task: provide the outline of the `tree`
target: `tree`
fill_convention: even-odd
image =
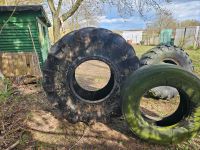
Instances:
[[[118,11],[121,15],[122,16],[133,15],[133,12],[137,12],[142,16],[144,17],[144,14],[152,9],[156,9],[157,10],[162,11],[162,9],[157,1],[158,0],[99,0],[98,3],[106,4],[104,3],[106,3],[117,7]],[[50,8],[53,20],[53,30],[54,42],[55,42],[59,39],[60,39],[61,34],[60,33],[60,29],[62,25],[63,22],[66,21],[76,13],[81,5],[84,3],[82,2],[87,0],[77,0],[72,2],[70,9],[66,12],[62,14],[61,13],[61,8],[63,4],[63,0],[59,0],[56,9],[56,5],[54,1],[55,0],[47,0]],[[93,7],[96,6],[93,2],[92,0],[90,3]],[[167,1],[169,0],[165,0]]]
[[[183,21],[182,21],[178,23],[178,27],[183,27],[196,26],[200,26],[200,21],[194,20],[185,20]]]
[[[200,26],[200,21],[194,20],[189,20],[179,21],[175,19],[174,18],[171,12],[167,11],[163,12],[165,13],[157,13],[157,14],[154,20],[148,24],[147,25],[146,33],[149,35],[152,34],[150,35],[154,34],[159,35],[162,29],[171,29],[175,30],[177,28],[193,26]]]
[[[42,4],[43,2],[43,0],[27,0],[29,1],[25,0],[0,0],[0,5],[25,5],[38,4]]]
[[[83,27],[94,26],[98,26],[99,22],[98,23],[98,19],[96,19],[96,16],[98,16],[103,13],[103,9],[101,3],[100,5],[99,0],[84,0],[81,5],[77,11],[66,21],[63,23],[62,28],[62,35],[64,32],[64,34],[69,31],[75,30]],[[74,4],[75,0],[71,0],[71,4]],[[66,5],[68,4],[63,4]],[[92,4],[94,5],[91,5]]]
[[[147,29],[146,29],[147,34],[151,34],[153,33],[159,35],[162,29],[176,29],[177,24],[177,20],[173,18],[172,13],[168,11],[164,11],[163,13],[157,13],[155,19],[149,24],[147,24]]]
[[[111,5],[116,7],[118,11],[119,14],[123,17],[135,15],[135,13],[138,13],[141,17],[146,18],[146,13],[149,13],[149,11],[156,10],[156,12],[161,12],[165,11],[160,5],[160,0],[104,0],[104,2],[109,3]],[[170,1],[168,0],[162,0],[168,2]]]
[[[93,0],[95,1],[89,0],[46,0],[50,9],[52,16],[53,28],[53,32],[54,42],[55,42],[60,39],[61,35],[60,29],[61,29],[63,22],[67,21],[68,20],[69,22],[69,18],[76,14],[78,14],[71,19],[71,21],[76,20],[80,21],[78,13],[79,8],[81,8],[81,6],[85,6],[83,2],[89,2],[87,6],[86,6],[84,11],[83,7],[82,8],[82,12],[80,13],[81,15],[85,13],[85,18],[87,17],[91,18],[95,16],[91,15],[91,14],[97,10],[93,9],[92,11],[86,7],[92,6],[92,8],[94,8],[101,5],[102,4],[109,4],[116,7],[119,13],[122,17],[127,16],[136,15],[133,13],[137,12],[142,16],[144,17],[145,12],[149,12],[152,9],[161,11],[162,9],[159,4],[159,0]],[[3,0],[6,2],[12,3],[13,1],[16,2],[20,1],[19,4],[31,4],[35,1],[39,1],[37,0],[28,0],[30,1],[24,0]],[[91,20],[87,18],[86,21]],[[62,10],[62,6],[64,9],[66,10]],[[38,0],[40,1],[42,1],[42,0]],[[167,1],[169,0],[164,0]]]
[[[0,5],[7,5],[7,1],[5,0],[1,0],[0,3]]]
[[[53,30],[54,42],[55,42],[60,39],[60,30],[62,22],[66,21],[69,18],[77,11],[83,1],[84,0],[76,0],[76,1],[71,7],[68,11],[60,16],[61,9],[63,2],[63,0],[59,0],[58,3],[58,5],[56,9],[55,4],[53,0],[47,0],[48,4],[52,14],[53,26]]]

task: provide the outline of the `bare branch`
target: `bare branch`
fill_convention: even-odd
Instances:
[[[77,9],[78,11],[78,9],[83,1],[84,0],[77,0],[69,11],[61,16],[63,21],[64,21],[71,17],[76,11]]]
[[[52,0],[47,0],[51,11],[53,15],[54,14],[56,13],[55,4],[54,6],[54,1]]]
[[[57,13],[59,13],[62,5],[63,0],[59,0],[57,9]]]
[[[15,148],[16,146],[20,144],[20,141],[18,139],[13,145],[9,146],[6,150],[11,150]]]
[[[16,5],[13,11],[9,17],[3,25],[0,30],[0,34],[1,34],[5,26],[6,26],[10,19],[14,14],[18,5],[18,0],[14,1],[16,2]]]

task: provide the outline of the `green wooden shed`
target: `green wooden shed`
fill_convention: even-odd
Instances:
[[[50,42],[48,33],[48,29],[51,25],[49,21],[42,5],[30,5],[24,6],[0,6],[0,68],[5,76],[18,76],[30,74],[33,75],[37,75],[41,73],[40,69],[44,62],[47,57],[48,51],[50,47]]]

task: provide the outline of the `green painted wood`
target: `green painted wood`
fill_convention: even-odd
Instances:
[[[21,38],[24,39],[28,38],[29,39],[31,38],[26,36],[27,35],[17,36],[18,37],[11,35],[12,36],[6,35],[0,37],[3,39],[14,39],[12,38],[16,39],[20,38],[19,39]],[[36,35],[32,37],[35,39],[38,39],[38,35]]]
[[[16,35],[18,34],[8,35],[2,34],[0,37],[0,38],[5,39],[14,39],[12,38],[17,39],[31,39],[31,37],[25,33],[23,34],[25,35]],[[33,39],[38,39],[38,35],[36,34],[34,34]]]
[[[44,55],[47,55],[49,46],[44,47],[41,42],[39,36],[42,33],[39,33],[38,24],[38,18],[40,17],[44,17],[44,13],[43,15],[42,12],[31,11],[27,11],[25,12],[15,12],[13,16],[11,18],[10,16],[12,12],[1,12],[0,19],[0,30],[3,25],[8,19],[10,17],[9,21],[8,22],[4,27],[0,35],[0,51],[7,52],[33,52],[35,51],[33,45],[31,37],[29,31],[28,26],[30,26],[35,48],[36,49],[39,59],[41,66],[45,60]],[[49,40],[48,35],[48,31],[46,36],[45,34],[45,38],[48,42]],[[45,23],[44,25],[47,32],[47,26]]]
[[[16,39],[14,36],[15,39],[13,39],[13,35],[12,37],[11,35],[10,38],[5,38],[8,37],[10,36],[7,36],[6,37],[2,37],[0,40],[0,41],[5,42],[14,41],[12,40],[19,41],[23,41],[21,42],[26,41],[24,42],[29,41],[30,41],[31,38],[24,36],[19,36],[21,37],[17,36],[19,37],[17,38],[21,40],[16,40]],[[37,40],[37,36],[36,36],[32,38],[36,41],[34,42],[40,42]]]
[[[25,33],[11,33],[1,34],[0,38],[1,36],[3,39],[3,35],[5,37],[12,38],[10,37],[15,37],[16,39],[19,38],[31,38],[28,36],[30,36],[28,32],[23,32]],[[38,34],[34,33],[33,36],[33,37],[38,38]]]
[[[12,48],[13,44],[15,46],[19,45],[20,46],[27,46],[25,45],[30,46],[30,44],[32,48],[32,43],[29,41],[8,41],[10,42],[5,41],[7,42],[3,41],[0,40],[0,43],[1,47],[0,45],[1,48],[6,46],[10,46],[10,44]],[[37,42],[35,42],[36,48],[37,46],[40,47],[40,44]]]
[[[27,27],[29,26],[27,25],[22,27],[18,26],[13,26],[15,27],[11,26],[4,26],[3,30],[1,31],[4,32],[8,32],[6,31],[15,32],[19,31],[19,32],[24,30],[28,30]],[[31,31],[38,31],[37,27],[34,27],[34,25],[31,29]],[[1,23],[0,25],[2,25]],[[25,28],[26,28],[26,29],[25,29]]]
[[[21,33],[28,32],[28,30],[24,29],[6,29],[4,28],[2,32],[1,33],[1,34],[10,33]],[[36,30],[31,30],[31,32],[36,32],[36,34],[38,30],[34,29]]]
[[[13,50],[13,47],[6,47],[5,49],[7,50],[1,49],[0,51],[5,52],[33,52],[34,51],[33,47],[15,47]],[[41,47],[36,47],[36,48],[39,54],[40,48]]]
[[[39,39],[42,51],[41,51],[42,53],[42,57],[44,62],[47,58],[48,52],[48,51],[50,47],[49,38],[47,32],[48,34],[48,29],[46,25],[38,19],[37,21],[38,21],[39,36]]]
[[[20,22],[24,23],[25,22],[29,22],[33,21],[34,22],[36,17],[41,17],[41,16],[40,12],[27,11],[25,12],[15,12],[13,16],[10,18],[9,22]],[[1,18],[0,22],[5,22],[10,16],[12,12],[1,12],[0,20]]]

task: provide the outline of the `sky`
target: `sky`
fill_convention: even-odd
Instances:
[[[149,23],[155,16],[155,12],[149,12],[145,15],[148,17],[144,18],[140,17],[139,14],[135,13],[132,15],[125,18],[120,17],[116,8],[114,7],[106,6],[105,9],[105,15],[101,16],[98,16],[99,24],[100,27],[105,28],[112,30],[119,30],[138,29],[144,29],[147,23]],[[173,15],[173,17],[179,21],[190,19],[200,20],[200,0],[170,0],[173,2],[168,3],[161,1],[161,7],[167,9],[171,11]]]

